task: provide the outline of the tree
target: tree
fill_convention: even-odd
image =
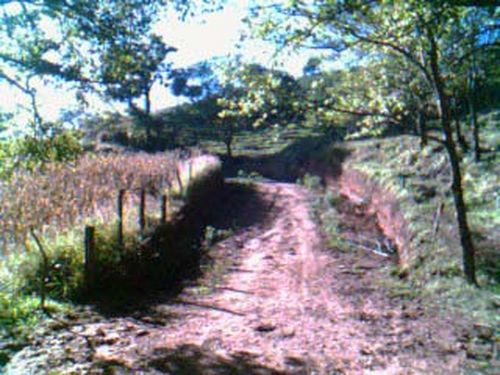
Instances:
[[[198,100],[221,93],[222,88],[218,78],[213,68],[218,64],[217,59],[213,59],[211,60],[203,61],[187,68],[175,69],[172,73],[173,80],[171,85],[172,93],[177,96],[183,96],[187,97],[192,101]]]
[[[236,128],[251,129],[264,128],[272,126],[282,126],[302,121],[304,112],[303,107],[303,90],[298,81],[292,76],[285,72],[266,68],[257,64],[246,64],[241,62],[238,57],[234,60],[229,62],[223,67],[222,80],[222,92],[217,104],[222,108],[218,115],[219,119],[218,124],[221,130],[228,155],[231,155],[231,145]]]
[[[292,76],[285,72],[266,68],[257,64],[245,64],[237,59],[225,67],[224,72],[223,85],[234,87],[229,96],[225,95],[221,103],[226,111],[232,112],[232,117],[246,118],[253,127],[265,127],[273,125],[286,125],[290,123],[296,123],[302,120],[303,112],[303,91],[298,81]]]
[[[83,99],[88,92],[100,92],[104,90],[109,94],[116,94],[116,78],[126,77],[122,92],[118,96],[123,98],[123,91],[128,91],[128,95],[145,96],[149,85],[144,83],[154,81],[153,66],[158,67],[158,58],[172,51],[152,35],[152,27],[166,8],[174,8],[182,18],[199,9],[203,11],[216,9],[223,4],[225,0],[175,0],[171,1],[159,0],[102,0],[98,1],[76,0],[0,0],[0,80],[5,81],[28,96],[31,100],[33,116],[38,128],[42,128],[43,121],[39,115],[36,104],[36,84],[47,84],[61,85],[67,90],[77,91],[77,98]],[[153,62],[142,59],[141,52],[154,60]],[[146,72],[138,74],[139,67]],[[110,66],[118,71],[110,72]],[[127,77],[127,68],[132,70]],[[146,102],[144,110],[148,107]]]
[[[101,1],[96,3],[79,0],[70,1],[54,0],[36,1],[32,0],[16,1],[5,0],[0,2],[1,15],[0,38],[2,45],[0,56],[0,67],[3,77],[36,77],[47,80],[51,78],[82,84],[95,83],[93,75],[101,57],[97,55],[98,48],[121,35],[141,35],[152,21],[161,4],[161,0],[144,2],[135,0],[125,2],[113,0]],[[128,28],[131,19],[140,19],[140,23],[135,21],[134,30]]]
[[[213,58],[213,59],[202,61],[191,66],[184,68],[176,69],[172,71],[172,77],[171,90],[173,95],[185,97],[189,99],[189,103],[177,106],[170,111],[164,118],[169,127],[173,130],[174,136],[178,136],[177,125],[181,124],[184,129],[186,129],[186,123],[192,125],[190,135],[194,137],[190,141],[194,143],[198,142],[200,138],[206,138],[213,139],[214,135],[219,136],[220,127],[215,125],[220,121],[217,115],[221,109],[217,102],[219,98],[223,95],[224,90],[216,72],[217,66],[221,63],[220,58]]]
[[[105,85],[105,93],[112,99],[127,103],[130,113],[146,131],[147,144],[152,146],[153,140],[152,131],[156,128],[159,132],[159,126],[155,122],[151,113],[151,89],[156,82],[165,83],[170,73],[170,66],[165,61],[168,54],[177,50],[172,47],[167,47],[159,37],[153,35],[143,41],[127,40],[127,38],[120,38],[105,46],[105,50],[102,54],[103,58],[99,80]],[[139,106],[135,103],[135,99],[143,99],[143,105]]]
[[[356,51],[361,54],[367,54],[371,60],[385,59],[397,56],[408,65],[413,66],[431,93],[439,113],[440,125],[452,172],[452,189],[460,238],[463,251],[463,261],[465,276],[470,283],[476,284],[474,247],[468,223],[462,183],[462,173],[459,155],[453,135],[450,100],[450,82],[453,78],[454,63],[463,57],[463,50],[455,46],[469,43],[471,32],[462,20],[472,9],[453,6],[446,2],[429,2],[417,0],[389,0],[378,2],[352,0],[350,1],[325,1],[317,2],[289,1],[255,8],[253,20],[257,20],[260,35],[279,44],[290,44],[297,47],[304,46],[328,50],[337,53],[347,50]],[[485,8],[481,9],[482,25],[489,25],[493,10]],[[476,44],[475,48],[486,48],[489,46]]]
[[[306,76],[311,76],[318,75],[321,71],[321,67],[322,61],[320,58],[316,57],[311,57],[307,62],[303,68],[303,75]]]

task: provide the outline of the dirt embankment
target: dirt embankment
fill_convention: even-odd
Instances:
[[[408,257],[407,250],[410,244],[410,235],[406,221],[394,194],[380,186],[376,185],[360,172],[353,170],[344,170],[339,180],[340,188],[340,193],[356,204],[364,206],[368,213],[375,216],[378,224],[385,236],[389,238],[396,246],[398,253],[398,263],[402,269],[406,269],[408,262]]]

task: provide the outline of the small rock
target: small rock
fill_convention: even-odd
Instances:
[[[150,334],[151,333],[147,330],[140,330],[136,333],[136,337],[140,337],[145,336]]]
[[[69,312],[66,314],[66,318],[71,321],[76,321],[79,317],[80,316],[73,312]]]
[[[120,336],[116,333],[112,333],[108,335],[107,335],[104,341],[102,342],[105,344],[112,345],[116,343],[120,340]]]
[[[58,320],[53,320],[49,322],[48,323],[47,325],[50,330],[57,331],[61,330],[68,327],[68,325],[66,322]]]
[[[294,357],[287,357],[285,360],[285,364],[289,366],[297,367],[301,367],[305,366],[305,362],[302,360],[298,358]]]
[[[261,324],[255,328],[256,331],[265,333],[274,331],[276,328],[274,325],[266,323],[262,323],[264,324]]]
[[[260,352],[254,352],[243,350],[245,351],[240,351],[236,352],[237,356],[240,357],[248,359],[255,359],[261,356]]]
[[[360,349],[360,353],[364,355],[374,355],[376,351],[376,348],[373,347],[368,345],[365,345]]]
[[[444,353],[448,354],[452,354],[457,352],[460,350],[460,346],[455,343],[444,340],[437,340],[437,345],[440,350]]]
[[[96,336],[100,336],[102,337],[106,336],[106,334],[103,328],[101,327],[100,327],[96,329],[95,334]]]
[[[468,358],[472,358],[478,360],[487,360],[491,359],[493,354],[491,345],[470,344],[467,348],[467,356]]]
[[[295,330],[293,328],[289,327],[285,327],[282,331],[282,337],[287,338],[289,338],[295,336]]]
[[[490,340],[493,338],[494,334],[494,328],[490,326],[482,324],[474,324],[474,329],[477,336],[478,337],[485,340]]]
[[[124,326],[123,331],[131,331],[135,329],[136,328],[135,324],[128,322],[126,322]]]

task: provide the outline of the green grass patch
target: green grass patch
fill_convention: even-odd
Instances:
[[[317,136],[321,136],[321,133],[312,128],[304,127],[300,127],[296,125],[290,125],[286,127],[270,127],[265,129],[247,130],[238,131],[235,136],[232,147],[233,151],[233,156],[262,156],[278,154],[296,141],[302,139]],[[222,155],[226,153],[226,147],[224,143],[216,138],[200,141],[200,147],[207,150],[211,153]]]

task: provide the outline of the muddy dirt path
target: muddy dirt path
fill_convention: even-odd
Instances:
[[[372,374],[455,373],[462,359],[447,322],[429,323],[431,319],[419,306],[388,295],[375,281],[383,277],[381,270],[392,263],[390,259],[362,250],[345,253],[327,247],[319,228],[310,211],[311,195],[305,188],[292,184],[271,182],[254,184],[256,193],[235,208],[242,217],[251,216],[259,205],[265,215],[214,246],[210,251],[213,269],[218,269],[218,279],[214,281],[213,270],[187,288],[174,300],[154,304],[147,312],[142,311],[123,316],[103,319],[94,317],[83,323],[78,321],[62,333],[50,333],[41,341],[37,350],[20,354],[11,366],[11,373],[20,368],[43,369],[49,367],[65,373],[229,374]],[[348,230],[357,231],[356,222],[369,226],[366,216],[356,218],[352,207],[346,201],[340,215]]]

